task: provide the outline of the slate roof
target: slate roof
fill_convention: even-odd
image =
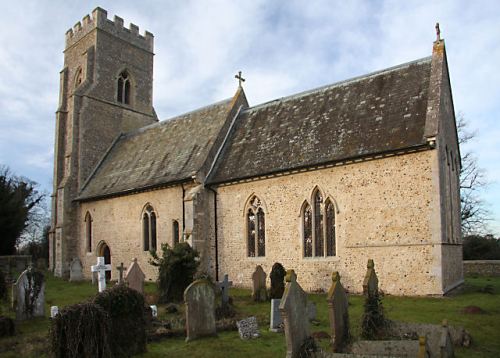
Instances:
[[[189,179],[203,166],[211,148],[226,120],[232,99],[228,99],[165,121],[160,122],[120,136],[105,156],[79,195],[78,200],[83,200],[130,192],[165,184],[178,182]]]
[[[298,168],[314,166],[357,157],[425,145],[424,133],[431,67],[431,57],[423,59],[375,73],[293,96],[283,98],[247,109],[240,114],[215,166],[214,170],[207,181],[212,184],[259,176]]]

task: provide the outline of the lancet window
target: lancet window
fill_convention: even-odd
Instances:
[[[265,213],[262,206],[262,203],[258,197],[254,196],[251,200],[249,206],[246,211],[247,244],[247,253],[248,257],[261,257],[265,256]]]
[[[156,215],[154,210],[149,204],[145,209],[142,217],[143,235],[143,250],[146,251],[152,250],[156,251],[157,247],[157,243],[156,220]]]
[[[87,212],[85,218],[85,225],[86,231],[85,229],[86,241],[86,246],[87,252],[91,252],[92,250],[92,218],[89,212]]]
[[[174,246],[180,242],[179,237],[180,237],[179,232],[179,222],[176,220],[174,220],[172,226],[172,238],[173,244]]]
[[[124,71],[120,73],[120,74],[117,81],[117,101],[120,103],[126,104],[130,104],[130,79],[128,73]]]

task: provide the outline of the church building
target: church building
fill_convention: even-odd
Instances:
[[[241,72],[237,77],[241,83],[232,97],[159,122],[153,106],[153,35],[131,23],[127,29],[122,18],[107,19],[107,11],[97,8],[66,33],[63,68],[60,74],[60,97],[56,117],[55,154],[49,265],[57,276],[68,277],[70,260],[80,258],[87,278],[91,276],[90,267],[100,255],[114,267],[136,258],[149,281],[157,279],[157,269],[149,264],[150,250],[161,250],[161,245],[187,242],[200,253],[200,269],[219,280],[226,272],[237,287],[251,287],[251,274],[259,264],[268,274],[276,261],[295,271],[302,287],[315,292],[328,289],[332,271],[339,271],[349,292],[360,292],[368,259],[373,259],[383,292],[398,295],[442,295],[463,283],[459,188],[460,153],[444,42],[438,33],[429,57],[257,105],[250,105],[242,87]],[[118,278],[116,269],[110,278]]]

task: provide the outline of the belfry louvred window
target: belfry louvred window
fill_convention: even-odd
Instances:
[[[122,71],[124,72],[121,72],[118,78],[117,85],[117,101],[120,103],[126,104],[130,104],[130,79],[128,74],[126,71]]]
[[[303,204],[302,215],[302,221],[303,253],[304,257],[315,257],[336,256],[336,237],[335,214],[335,207],[331,199],[324,200],[320,191],[316,189],[312,198],[313,206],[306,202]]]
[[[251,200],[248,210],[246,212],[247,243],[247,253],[248,257],[261,257],[265,256],[265,214],[260,200],[255,195]]]
[[[156,251],[157,247],[156,219],[156,215],[152,206],[148,205],[145,209],[142,217],[143,235],[143,250],[146,251],[152,250]]]

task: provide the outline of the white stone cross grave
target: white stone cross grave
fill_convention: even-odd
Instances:
[[[106,271],[111,271],[112,269],[111,265],[107,264],[105,264],[104,259],[104,257],[97,257],[97,265],[95,265],[91,266],[91,271],[93,272],[97,272],[98,276],[98,288],[99,292],[103,292],[106,288],[105,270]]]

